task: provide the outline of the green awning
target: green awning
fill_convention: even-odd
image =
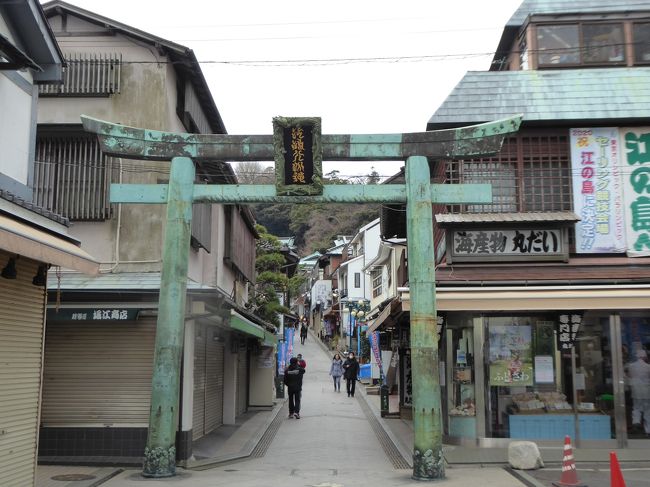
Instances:
[[[264,334],[265,334],[264,338],[263,345],[268,346],[276,346],[277,344],[277,340],[278,340],[276,335],[265,330]]]
[[[240,332],[257,338],[263,340],[265,339],[265,333],[267,333],[262,327],[254,323],[248,319],[238,313],[234,310],[231,310],[230,323],[230,328]]]

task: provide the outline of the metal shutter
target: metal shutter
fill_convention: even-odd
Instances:
[[[21,487],[33,485],[36,459],[38,424],[39,397],[41,381],[42,347],[45,300],[45,291],[43,287],[34,286],[31,281],[37,271],[38,263],[20,256],[16,262],[17,276],[15,280],[0,278],[0,481],[3,487]],[[9,258],[9,254],[0,251],[0,269],[5,266]]]
[[[216,329],[208,330],[208,339],[206,345],[206,376],[205,399],[205,434],[208,434],[223,423],[223,397],[224,375],[224,345],[215,339]]]
[[[197,324],[195,338],[194,382],[193,429],[193,441],[211,432],[223,423],[223,396],[224,374],[224,345],[219,341],[214,339],[219,337],[215,328]]]
[[[126,425],[148,426],[155,332],[155,317],[136,321],[101,323],[92,322],[52,323],[47,327],[44,373],[42,421],[44,426],[115,426]]]
[[[237,389],[237,414],[238,416],[246,412],[248,399],[248,354],[246,350],[246,340],[240,340],[240,349],[238,355]]]
[[[193,432],[192,436],[194,441],[200,438],[204,435],[205,418],[205,386],[206,364],[206,327],[203,325],[196,324],[195,333],[194,360],[194,378],[193,401],[193,424],[192,428]]]

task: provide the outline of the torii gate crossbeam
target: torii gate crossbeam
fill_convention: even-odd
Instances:
[[[414,441],[413,460],[413,479],[436,480],[445,477],[442,445],[442,424],[436,325],[435,270],[432,212],[431,203],[486,203],[491,201],[490,185],[431,185],[428,158],[436,159],[488,155],[499,151],[504,137],[517,131],[521,122],[521,116],[469,127],[413,134],[355,135],[322,135],[322,160],[406,160],[406,185],[325,185],[322,195],[278,195],[275,186],[215,185],[194,185],[194,160],[254,161],[274,159],[273,138],[268,136],[177,134],[123,126],[82,116],[84,128],[97,134],[103,153],[119,157],[149,160],[172,160],[168,185],[111,185],[111,203],[127,203],[168,204],[155,348],[148,436],[142,475],[149,477],[167,477],[175,475],[175,439],[178,422],[179,388],[192,203],[197,202],[228,203],[278,202],[285,203],[330,202],[335,203],[406,203],[411,307],[410,311]]]

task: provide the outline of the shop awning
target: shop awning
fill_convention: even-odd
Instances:
[[[388,303],[378,316],[368,324],[367,333],[370,333],[374,331],[387,319],[391,312],[392,307],[390,302]]]
[[[650,286],[644,285],[628,285],[626,286],[579,286],[571,288],[567,287],[507,288],[460,288],[450,289],[438,288],[436,294],[436,307],[438,311],[538,311],[588,309],[593,310],[604,309],[646,309],[650,300]],[[410,300],[408,292],[402,292],[401,297],[404,311],[410,311]]]
[[[240,314],[234,310],[231,309],[230,324],[230,328],[253,337],[257,338],[262,341],[263,345],[268,346],[273,346],[277,344],[277,339],[276,335],[266,330]]]
[[[97,274],[99,270],[99,263],[79,247],[73,243],[51,234],[5,216],[0,215],[0,247],[4,250],[42,262],[51,264],[93,275]]]

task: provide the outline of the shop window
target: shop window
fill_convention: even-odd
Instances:
[[[504,143],[500,152],[492,157],[468,160],[447,161],[447,182],[452,184],[467,183],[488,183],[492,185],[493,200],[491,204],[477,205],[454,205],[449,207],[450,212],[492,213],[499,212],[519,212],[568,211],[572,209],[570,157],[568,138],[565,132],[550,131],[529,134],[525,133],[508,139]]]
[[[628,438],[633,439],[647,439],[650,435],[650,318],[647,316],[624,313],[621,317],[622,360],[624,369],[625,391],[625,407]]]
[[[375,298],[381,295],[383,291],[382,290],[382,268],[378,268],[373,270],[371,274],[372,286],[372,297]]]
[[[635,63],[650,63],[650,23],[636,23],[633,28],[634,56]]]
[[[537,26],[537,41],[539,53],[538,61],[539,65],[556,65],[577,64],[580,62],[579,43],[579,25],[550,25],[550,26]]]
[[[623,29],[623,24],[586,24],[582,26],[584,49],[583,59],[584,63],[595,63],[599,64],[616,63],[620,63],[625,61],[625,51]]]

